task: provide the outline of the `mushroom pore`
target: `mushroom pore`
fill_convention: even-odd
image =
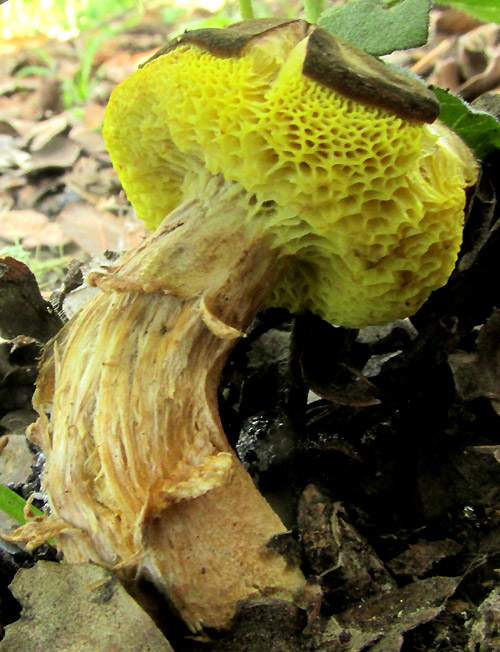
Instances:
[[[361,327],[411,315],[451,274],[461,241],[465,194],[477,175],[475,161],[460,139],[435,120],[439,107],[423,83],[389,67],[304,21],[254,20],[223,29],[195,30],[173,41],[114,90],[106,112],[104,136],[113,164],[137,213],[154,232],[112,268],[87,279],[102,292],[86,304],[50,343],[43,355],[34,403],[40,417],[29,433],[47,456],[44,486],[50,500],[51,516],[32,521],[15,535],[35,545],[52,536],[67,562],[93,561],[115,567],[125,578],[145,575],[157,585],[191,629],[227,626],[240,599],[263,594],[297,600],[305,581],[299,569],[265,544],[285,527],[255,487],[226,440],[218,415],[217,390],[221,370],[231,349],[263,305],[279,305],[295,312],[310,310],[340,326]]]

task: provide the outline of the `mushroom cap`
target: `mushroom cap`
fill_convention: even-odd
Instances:
[[[434,119],[438,110],[424,85],[303,21],[247,21],[231,29],[190,31],[166,47],[114,90],[106,112],[104,132],[106,145],[131,203],[150,229],[154,229],[174,207],[203,191],[199,181],[208,172],[240,185],[248,192],[248,218],[265,234],[271,235],[282,256],[282,267],[269,302],[296,312],[310,310],[338,326],[359,327],[413,315],[433,290],[443,285],[454,267],[462,236],[466,187],[473,183],[477,173],[474,158],[456,135]]]

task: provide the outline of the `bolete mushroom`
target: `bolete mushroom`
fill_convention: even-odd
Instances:
[[[437,121],[438,103],[422,82],[371,57],[304,21],[249,20],[228,28],[192,30],[174,40],[114,90],[106,112],[104,136],[113,164],[137,213],[154,232],[108,271],[92,274],[88,281],[102,290],[55,337],[44,353],[34,403],[40,416],[29,435],[46,453],[44,486],[50,500],[51,516],[32,521],[17,534],[35,545],[52,536],[67,562],[90,560],[115,567],[124,576],[146,575],[162,590],[191,629],[227,626],[239,600],[253,594],[271,594],[294,600],[305,582],[300,570],[265,544],[285,527],[261,495],[226,440],[218,415],[217,390],[221,370],[231,349],[263,305],[279,305],[296,312],[309,310],[336,324],[355,328],[412,315],[433,291],[445,283],[454,266],[461,240],[466,188],[476,180],[476,162],[458,137]]]

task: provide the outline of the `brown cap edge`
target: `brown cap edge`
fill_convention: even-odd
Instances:
[[[406,120],[413,120],[430,123],[438,117],[440,105],[433,92],[417,77],[389,65],[347,42],[331,34],[324,29],[316,26],[310,32],[303,69],[305,76],[336,91],[344,96],[366,105],[376,106],[387,110]]]

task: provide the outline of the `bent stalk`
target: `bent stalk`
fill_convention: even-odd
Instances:
[[[91,561],[118,567],[125,578],[137,573],[148,576],[165,593],[191,629],[226,626],[239,600],[255,593],[268,593],[292,599],[304,582],[301,573],[265,544],[285,527],[260,494],[228,444],[218,416],[217,395],[220,374],[228,354],[263,303],[278,268],[278,252],[244,220],[248,208],[238,185],[214,176],[202,197],[187,201],[166,218],[155,233],[128,254],[110,272],[94,274],[89,280],[103,291],[62,329],[44,355],[34,403],[40,415],[30,435],[46,454],[44,485],[50,499],[51,517],[25,526],[16,536],[36,543],[52,535],[67,562]]]

